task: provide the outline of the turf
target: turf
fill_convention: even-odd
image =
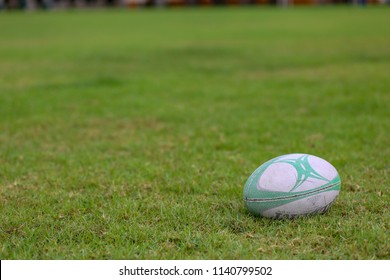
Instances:
[[[389,237],[390,79],[390,9],[385,7],[250,8],[65,11],[0,14],[0,259],[390,259]],[[242,192],[246,179],[260,164],[273,157],[294,152],[314,154],[331,162],[339,171],[342,183],[340,196],[327,214],[293,220],[270,220],[249,215],[243,203]]]

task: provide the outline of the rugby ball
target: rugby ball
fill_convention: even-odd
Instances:
[[[246,207],[253,214],[271,218],[292,218],[309,215],[325,213],[330,207],[338,195],[340,190],[340,178],[336,169],[330,163],[323,159],[312,155],[304,154],[288,154],[277,157],[266,162],[257,168],[248,179],[244,187],[243,196]]]

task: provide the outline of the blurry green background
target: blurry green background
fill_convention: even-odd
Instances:
[[[56,11],[48,13],[0,13],[0,259],[389,259],[389,218],[390,44],[390,10],[385,7],[325,7],[321,8],[267,8],[80,11]],[[262,163],[276,156],[296,152],[314,154],[329,161],[338,169],[342,182],[340,196],[327,214],[293,220],[272,220],[251,216],[246,210],[242,200],[242,190],[248,176]]]

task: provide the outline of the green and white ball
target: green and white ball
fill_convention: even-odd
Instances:
[[[339,193],[340,189],[340,178],[336,169],[330,163],[323,159],[312,155],[304,154],[288,154],[272,159],[258,167],[247,180],[244,188],[243,195],[246,207],[253,214],[271,218],[292,218],[326,212],[335,200]]]

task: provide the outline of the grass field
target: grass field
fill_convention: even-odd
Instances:
[[[257,8],[184,9],[119,11],[61,11],[45,13],[0,13],[0,259],[390,259],[389,165],[390,147],[390,9],[385,7]],[[262,163],[275,156],[294,152],[314,154],[331,162],[339,171],[342,183],[340,196],[327,214],[293,220],[272,220],[251,216],[244,207],[242,190],[248,176]]]

